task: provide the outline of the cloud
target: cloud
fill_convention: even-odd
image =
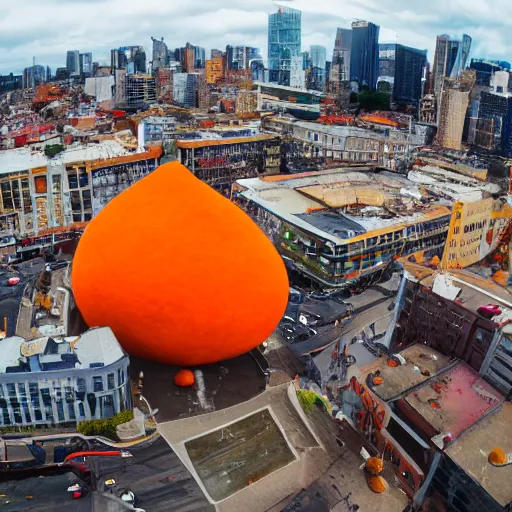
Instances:
[[[16,2],[0,1],[0,73],[20,72],[36,58],[36,62],[54,68],[65,65],[67,50],[76,49],[93,53],[93,60],[109,63],[110,49],[124,45],[141,45],[145,47],[150,61],[151,37],[163,37],[170,48],[182,46],[187,42],[205,47],[208,51],[212,48],[223,48],[228,44],[243,44],[260,47],[266,54],[268,14],[276,10],[275,3],[270,0],[198,0],[187,2],[151,0],[27,0]],[[456,36],[467,33],[473,37],[472,56],[510,60],[512,56],[512,42],[508,37],[512,28],[512,3],[508,0],[433,0],[414,4],[412,9],[410,0],[354,0],[347,2],[340,0],[287,0],[284,5],[302,10],[303,50],[316,43],[327,47],[327,56],[331,54],[337,27],[349,27],[352,20],[361,19],[372,21],[381,27],[381,41],[391,42],[396,41],[406,45],[428,50],[429,60],[433,60],[436,35],[446,33]]]

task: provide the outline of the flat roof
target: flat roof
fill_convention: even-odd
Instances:
[[[483,305],[493,303],[500,303],[509,308],[512,303],[512,294],[509,290],[490,279],[487,279],[468,270],[449,270],[440,272],[429,269],[429,272],[423,267],[406,262],[404,262],[404,268],[410,272],[422,277],[421,284],[426,287],[432,289],[437,275],[442,274],[452,279],[453,285],[457,287],[461,290],[457,297],[462,303],[464,308],[475,313]],[[499,320],[499,317],[494,317],[493,321]]]
[[[64,165],[76,162],[98,160],[107,160],[113,158],[132,155],[135,153],[127,150],[122,144],[113,139],[107,139],[97,143],[78,146],[69,148],[51,159],[46,156],[43,151],[35,150],[28,148],[22,148],[0,151],[0,175],[15,172],[25,171],[39,167],[48,167]]]
[[[502,448],[506,454],[512,452],[512,403],[506,401],[496,412],[483,419],[475,428],[463,433],[459,439],[447,448],[446,453],[453,460],[468,474],[484,488],[500,505],[505,506],[512,502],[512,487],[510,483],[512,479],[512,465],[504,467],[496,467],[488,462],[488,455],[494,448]]]
[[[326,196],[331,196],[338,187],[341,194],[349,195],[357,186],[368,196],[382,194],[383,189],[388,191],[388,195],[394,199],[401,197],[404,202],[408,201],[412,205],[410,196],[418,193],[417,187],[400,176],[395,176],[391,173],[365,173],[340,168],[327,171],[288,176],[282,179],[266,179],[254,178],[237,180],[237,184],[244,189],[239,194],[300,229],[337,244],[359,237],[364,238],[367,233],[379,234],[423,220],[438,218],[451,215],[451,211],[447,207],[434,203],[424,206],[414,205],[409,209],[388,219],[375,215],[353,215],[331,211],[315,212],[310,210],[319,209],[326,209],[324,203],[330,204]]]
[[[412,388],[417,386],[425,382],[448,366],[451,362],[449,357],[424,344],[415,344],[401,351],[400,355],[406,360],[406,364],[394,367],[387,366],[387,358],[380,358],[374,363],[364,368],[364,373],[374,373],[378,370],[384,382],[381,385],[373,387],[373,392],[379,396],[383,401],[390,401],[402,395]]]
[[[406,403],[410,406],[439,433],[450,433],[456,438],[501,404],[504,399],[502,395],[483,379],[469,366],[465,362],[461,362],[441,375],[430,380],[419,389],[408,394],[405,398]],[[494,441],[499,442],[499,438]]]
[[[34,340],[27,341],[23,338],[18,336],[9,337],[1,342],[0,361],[0,374],[7,372],[7,368],[19,367],[22,361],[26,361],[31,356],[38,356],[40,368],[35,370],[31,368],[31,372],[64,371],[69,368],[64,367],[60,368],[58,363],[64,363],[63,355],[76,355],[76,368],[87,369],[96,364],[108,366],[123,358],[125,354],[110,327],[91,328],[80,336],[68,337],[44,337]],[[42,367],[54,362],[55,366],[52,370]],[[53,343],[51,352],[46,350],[49,343]]]
[[[276,139],[276,135],[266,134],[262,134],[258,135],[244,136],[230,138],[226,137],[219,139],[204,139],[182,140],[178,140],[177,147],[186,149],[210,146],[218,146],[242,143],[246,143],[262,141]]]

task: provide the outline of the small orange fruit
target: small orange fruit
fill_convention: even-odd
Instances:
[[[383,470],[383,460],[377,457],[371,457],[366,461],[365,466],[365,468],[368,472],[370,475],[375,476],[382,472]]]
[[[192,387],[195,383],[195,377],[194,373],[190,370],[186,369],[182,369],[175,375],[174,380],[175,385],[182,387]]]
[[[379,476],[373,476],[369,478],[368,479],[368,484],[371,490],[376,493],[381,493],[387,490],[388,490],[389,486],[385,479],[383,477]]]
[[[489,463],[496,465],[501,465],[506,463],[507,461],[507,456],[504,451],[500,448],[494,448],[489,454],[488,459]]]

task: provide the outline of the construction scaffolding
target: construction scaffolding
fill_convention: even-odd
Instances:
[[[157,98],[156,91],[156,81],[154,77],[150,75],[126,75],[126,105],[135,107],[151,103],[155,103]]]

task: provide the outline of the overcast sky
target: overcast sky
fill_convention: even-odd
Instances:
[[[52,70],[65,65],[67,49],[93,53],[93,60],[108,64],[110,49],[124,45],[141,45],[145,47],[150,61],[151,37],[164,38],[170,48],[182,46],[187,42],[210,49],[239,44],[261,47],[266,59],[268,14],[276,10],[275,3],[269,0],[9,0],[0,0],[0,73],[19,72],[31,65],[34,55],[37,63],[51,66]],[[418,2],[414,0],[289,0],[280,4],[302,9],[302,33],[303,51],[313,44],[325,45],[330,60],[337,27],[349,27],[353,19],[364,19],[380,25],[380,42],[395,42],[428,50],[428,57],[432,62],[436,35],[443,33],[454,35],[469,34],[473,39],[472,56],[512,60],[512,1],[504,0],[431,0]]]

